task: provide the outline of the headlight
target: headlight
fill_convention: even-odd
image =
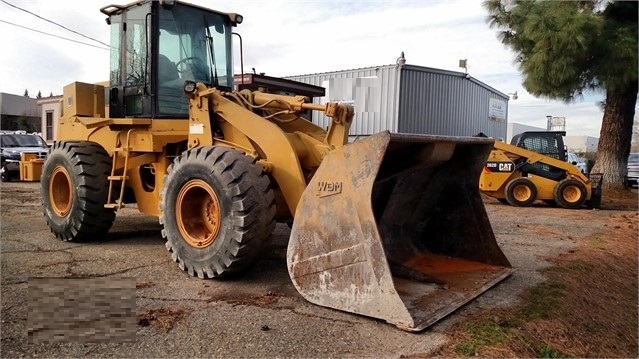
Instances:
[[[195,92],[196,88],[196,83],[192,81],[185,81],[184,86],[184,92],[190,94]]]
[[[13,151],[9,151],[5,150],[4,152],[3,150],[3,155],[8,159],[16,160],[20,160],[20,152]]]

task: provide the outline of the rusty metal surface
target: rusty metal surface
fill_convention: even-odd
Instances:
[[[287,262],[289,273],[296,288],[308,300],[319,305],[382,319],[407,331],[417,331],[425,328],[474,298],[510,274],[510,264],[496,243],[477,185],[483,165],[492,147],[492,140],[480,138],[395,134],[383,132],[333,151],[326,157],[304,193],[297,210],[287,253]]]

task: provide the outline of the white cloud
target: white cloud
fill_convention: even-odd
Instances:
[[[0,72],[0,91],[21,95],[26,88],[33,97],[40,90],[44,97],[51,93],[61,94],[63,86],[74,81],[83,81],[90,82],[103,81],[108,73],[109,56],[107,51],[54,37],[57,36],[95,45],[103,46],[29,14],[11,7],[4,3],[0,3],[0,19],[9,22],[45,33],[44,34],[1,22],[0,29],[4,35],[0,38],[0,46],[3,50]],[[104,20],[105,16],[99,12],[98,1],[74,2],[29,1],[16,1],[8,0],[8,2],[46,18],[109,44],[109,29]]]
[[[243,36],[244,68],[247,72],[253,67],[272,76],[289,76],[392,64],[403,50],[409,64],[459,71],[458,59],[468,59],[468,71],[472,76],[505,93],[517,92],[520,99],[509,101],[509,121],[544,127],[547,115],[566,117],[568,134],[598,136],[602,113],[595,103],[603,99],[602,95],[567,106],[560,102],[534,98],[523,89],[520,76],[513,62],[513,55],[496,39],[496,30],[489,29],[485,21],[486,14],[478,0],[384,2],[380,1],[218,1],[190,0],[194,4],[228,12],[236,12],[244,15],[244,23],[234,30]],[[64,85],[73,81],[95,82],[107,80],[109,61],[108,51],[59,39],[0,22],[2,56],[0,64],[0,91],[22,95],[26,87],[33,96],[40,90],[43,95],[60,94]],[[98,8],[110,4],[109,0],[71,1],[62,2],[43,0],[6,0],[11,3],[29,10],[103,42],[109,43],[109,28]],[[0,2],[0,19],[49,33],[96,45],[100,45]],[[123,5],[127,1],[115,1]]]

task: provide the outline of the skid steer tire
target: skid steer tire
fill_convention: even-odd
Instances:
[[[108,179],[111,169],[111,159],[107,152],[99,145],[93,142],[81,141],[74,142],[62,141],[54,144],[50,149],[42,170],[41,181],[41,195],[46,221],[52,232],[58,239],[65,241],[78,241],[101,238],[110,230],[115,218],[115,210],[103,207],[107,202],[109,184]]]
[[[564,179],[557,184],[553,190],[553,196],[556,203],[560,206],[569,209],[574,209],[582,207],[587,198],[587,190],[584,184],[578,180],[570,179]]]
[[[166,246],[181,269],[198,278],[215,278],[237,273],[253,263],[260,252],[268,242],[275,227],[275,211],[274,193],[270,186],[270,180],[261,167],[255,163],[254,159],[234,149],[223,147],[204,147],[184,152],[173,161],[165,178],[160,203],[160,222],[163,226],[162,235],[167,239]]]
[[[537,189],[533,182],[526,178],[522,177],[511,180],[507,185],[505,191],[505,196],[508,203],[514,206],[525,207],[529,206],[535,201],[537,194]]]

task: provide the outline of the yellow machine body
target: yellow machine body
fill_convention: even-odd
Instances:
[[[38,154],[34,153],[21,153],[20,168],[20,180],[33,182],[34,181],[39,181],[41,176],[42,166],[44,162],[44,159],[38,158]]]
[[[106,235],[115,218],[115,210],[134,202],[141,213],[158,216],[170,255],[181,269],[198,278],[215,278],[237,273],[259,258],[277,222],[292,224],[286,262],[293,283],[303,297],[316,304],[385,320],[407,331],[422,330],[510,275],[512,267],[498,246],[477,187],[478,178],[495,141],[485,138],[394,134],[383,132],[349,143],[348,136],[354,112],[352,107],[341,103],[313,104],[307,96],[283,95],[262,90],[236,90],[189,79],[190,73],[181,68],[184,89],[180,97],[166,91],[171,107],[189,109],[184,117],[162,116],[162,86],[153,87],[163,69],[150,63],[151,74],[139,84],[109,87],[76,83],[65,87],[63,116],[59,121],[56,140],[44,164],[41,183],[45,217],[54,235],[60,240],[86,240]],[[144,1],[126,6],[112,5],[101,10],[115,22],[130,16],[144,25],[147,17],[164,25],[199,26],[194,18],[220,22],[205,29],[206,39],[226,34],[242,17],[175,2],[168,3]],[[311,111],[322,111],[332,122],[326,130],[301,117]],[[211,71],[202,76],[222,85],[222,73]],[[192,55],[178,62],[184,66],[198,67]],[[147,111],[152,115],[113,116],[117,113]],[[108,90],[110,109],[104,110],[104,95]],[[208,45],[221,46],[222,36]],[[155,39],[158,33],[134,39]],[[128,22],[128,32],[135,31],[134,23]],[[167,36],[182,30],[170,27]],[[144,16],[145,8],[156,16]],[[213,54],[210,47],[202,56]],[[171,20],[162,24],[163,15]]]
[[[590,177],[584,174],[573,164],[514,145],[496,141],[480,176],[479,187],[483,193],[515,206],[527,206],[538,200],[550,203],[556,203],[563,207],[570,208],[579,208],[585,203],[599,203],[601,195],[598,184],[593,182]],[[543,165],[547,170],[538,170]]]

